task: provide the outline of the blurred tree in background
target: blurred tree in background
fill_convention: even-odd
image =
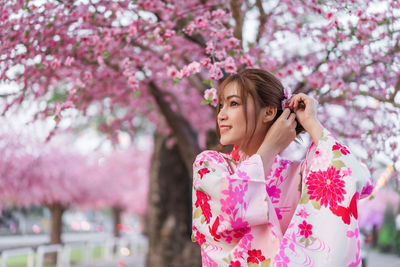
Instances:
[[[0,203],[7,208],[16,207],[44,206],[48,208],[51,214],[50,244],[59,244],[64,243],[61,239],[64,212],[72,206],[77,207],[95,209],[104,209],[111,207],[113,214],[113,234],[118,238],[120,230],[122,212],[144,216],[147,212],[147,197],[149,181],[149,174],[150,154],[134,148],[127,149],[123,151],[114,151],[106,157],[102,155],[95,157],[85,156],[73,150],[68,148],[66,144],[57,146],[53,143],[44,144],[35,139],[13,133],[0,135],[0,152],[2,156],[0,160]]]
[[[213,136],[215,123],[214,112],[211,106],[199,104],[216,104],[211,90],[223,77],[247,67],[262,68],[274,73],[296,92],[302,92],[315,96],[321,104],[320,119],[329,130],[360,146],[364,151],[366,161],[381,153],[385,154],[394,164],[398,162],[400,124],[398,117],[400,105],[400,45],[400,26],[397,22],[400,15],[400,3],[394,0],[384,1],[268,1],[254,0],[208,1],[204,0],[134,1],[71,1],[55,1],[38,4],[32,1],[13,0],[1,3],[1,40],[0,77],[4,82],[16,85],[18,89],[3,95],[3,113],[33,100],[45,101],[33,119],[53,116],[57,125],[63,120],[64,110],[75,108],[94,122],[100,131],[116,142],[119,131],[127,132],[134,137],[138,119],[145,119],[155,125],[156,133],[151,173],[148,234],[150,239],[149,266],[173,266],[178,262],[183,266],[200,266],[199,248],[190,243],[190,182],[192,163],[195,157],[205,146],[208,136]],[[394,177],[398,178],[399,165],[395,165]]]

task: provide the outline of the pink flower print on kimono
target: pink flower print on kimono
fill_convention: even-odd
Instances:
[[[279,248],[279,240],[281,233],[277,216],[266,191],[265,175],[260,155],[254,155],[237,164],[228,163],[229,156],[213,151],[205,151],[198,155],[193,165],[193,225],[192,240],[200,244],[203,257],[203,265],[208,267],[211,263],[220,266],[239,265],[248,267],[248,260],[252,264],[268,264]],[[210,172],[201,170],[206,167]]]
[[[356,229],[353,231],[349,231],[347,232],[347,236],[348,238],[357,240],[357,245],[358,251],[355,258],[355,261],[349,264],[348,267],[357,267],[361,266],[362,262],[361,256],[360,254],[361,242],[359,238],[359,231],[360,230]]]
[[[316,148],[310,165],[311,168],[323,168],[328,167],[332,160],[332,155],[331,151],[326,151],[320,148]]]
[[[370,176],[367,182],[362,189],[360,197],[360,199],[364,198],[370,195],[371,195],[372,192],[374,188],[373,182],[371,177]]]
[[[305,219],[311,214],[307,213],[307,212],[304,207],[300,209],[300,211],[295,215],[300,217],[302,218],[306,218]]]
[[[271,185],[273,186],[267,186],[266,188],[268,195],[272,198],[280,199],[278,198],[280,198],[281,190],[282,189],[280,189],[275,185]]]
[[[287,246],[281,246],[279,256],[283,253],[291,259],[287,266],[359,266],[359,255],[358,236],[354,235],[350,241],[348,235],[349,231],[354,233],[358,231],[358,222],[357,201],[361,195],[365,196],[371,191],[372,185],[369,172],[353,155],[349,149],[337,141],[325,128],[317,144],[311,144],[304,163],[302,187],[302,194],[294,216],[288,229],[283,238],[288,240]]]
[[[317,144],[311,143],[304,161],[281,163],[286,161],[277,156],[266,178],[261,158],[258,154],[241,158],[239,165],[228,155],[212,151],[205,151],[198,155],[193,165],[193,228],[192,239],[200,244],[204,266],[333,266],[360,266],[360,252],[358,226],[357,200],[371,193],[373,186],[370,173],[354,156],[349,149],[334,138],[325,128]]]

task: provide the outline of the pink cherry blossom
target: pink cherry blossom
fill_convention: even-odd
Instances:
[[[139,85],[139,83],[135,76],[130,76],[128,80],[128,83],[132,89],[138,89]]]
[[[212,66],[210,58],[205,58],[201,60],[200,63],[202,67],[206,68],[210,68]]]
[[[210,103],[215,107],[218,101],[217,96],[217,92],[215,88],[211,88],[206,90],[205,90],[204,94],[204,98],[205,100],[209,100],[213,101]]]
[[[121,107],[127,112],[125,117],[116,119],[112,127],[99,126],[108,136],[116,136],[113,132],[128,125],[137,116],[145,115],[161,132],[174,132],[164,125],[149,86],[151,84],[160,89],[160,94],[171,96],[170,103],[175,102],[173,110],[183,116],[198,135],[196,147],[200,144],[205,144],[206,133],[215,127],[213,109],[208,106],[199,106],[210,79],[215,81],[215,88],[224,76],[249,67],[265,69],[275,74],[286,87],[313,95],[320,100],[319,116],[325,127],[332,131],[335,135],[350,139],[367,150],[365,158],[372,158],[376,154],[383,153],[394,162],[400,152],[398,147],[393,150],[390,145],[391,139],[399,137],[400,128],[387,125],[397,125],[393,118],[398,117],[399,110],[398,93],[395,89],[398,82],[399,70],[395,68],[399,54],[395,41],[400,39],[400,33],[393,30],[393,15],[398,7],[397,1],[390,0],[385,9],[375,10],[371,1],[353,0],[350,6],[344,1],[338,1],[331,5],[324,2],[312,1],[300,2],[280,1],[275,8],[269,11],[264,27],[255,27],[251,42],[247,44],[248,20],[260,21],[260,13],[256,5],[240,11],[244,26],[238,31],[235,27],[238,23],[233,15],[232,5],[222,1],[211,7],[209,2],[193,0],[176,3],[169,1],[140,1],[134,6],[127,0],[120,0],[117,5],[113,2],[104,2],[104,12],[93,12],[93,6],[79,1],[72,4],[60,1],[29,4],[30,10],[26,9],[22,1],[2,1],[0,28],[7,37],[2,44],[4,61],[0,68],[1,79],[24,86],[23,90],[2,100],[2,112],[25,106],[24,102],[33,98],[41,101],[53,94],[57,84],[69,85],[66,101],[72,101],[77,109],[83,111],[101,99],[109,99],[111,104],[100,107],[99,112],[115,112],[114,108]],[[128,78],[134,75],[140,79],[141,97],[131,98],[132,90],[125,89],[137,86],[137,81]],[[54,103],[49,103],[36,117],[41,118],[54,114]],[[333,105],[343,108],[347,116],[341,118],[327,108]],[[149,15],[136,17],[130,22],[118,23],[126,13]],[[19,65],[25,70],[19,75],[8,77],[9,69]],[[321,23],[313,23],[308,17],[322,18]],[[282,10],[288,11],[282,22]],[[196,104],[199,108],[198,112],[191,112]],[[342,20],[342,14],[353,19]],[[378,40],[382,45],[375,49]]]
[[[225,60],[224,65],[225,63],[224,69],[225,67],[226,72],[231,73],[235,73],[236,71],[236,67],[234,59],[231,57],[227,57]]]
[[[195,18],[195,20],[194,20],[198,27],[202,29],[205,29],[208,25],[208,20],[202,16]]]
[[[171,66],[167,67],[167,75],[172,78],[175,78],[179,76],[179,72],[174,66]]]
[[[69,56],[66,58],[64,65],[65,64],[67,66],[71,66],[72,62],[73,63],[74,60],[75,59]]]
[[[51,63],[50,65],[52,69],[56,69],[59,68],[60,64],[59,60],[58,59],[54,59]]]
[[[188,66],[188,71],[191,73],[189,74],[194,74],[200,72],[201,68],[201,66],[199,62],[195,61],[191,63]]]
[[[223,75],[221,69],[217,67],[214,64],[209,71],[209,78],[212,80],[219,80]]]

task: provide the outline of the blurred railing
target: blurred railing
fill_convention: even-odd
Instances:
[[[148,243],[147,238],[141,235],[136,235],[132,236],[119,238],[95,239],[97,238],[83,242],[79,242],[67,243],[63,245],[43,245],[36,247],[29,247],[14,249],[3,250],[1,253],[1,267],[7,267],[9,258],[26,256],[26,267],[44,267],[45,255],[49,253],[56,253],[56,267],[71,267],[71,252],[76,249],[81,249],[83,257],[80,265],[87,266],[91,266],[91,263],[104,261],[108,261],[125,257],[144,256],[147,250]],[[101,248],[101,253],[100,258],[95,258],[93,254],[96,248]],[[34,259],[36,256],[36,262]]]

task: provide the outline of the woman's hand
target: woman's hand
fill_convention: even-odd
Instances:
[[[303,127],[311,136],[315,144],[318,144],[319,139],[322,134],[323,128],[316,115],[317,113],[318,102],[313,98],[301,93],[297,94],[294,94],[287,103],[288,107],[293,109],[296,115],[297,120]],[[303,102],[305,104],[305,108],[299,108],[299,102]]]
[[[277,154],[283,150],[295,139],[296,135],[296,127],[297,123],[295,119],[296,115],[290,112],[290,109],[285,109],[278,119],[273,123],[269,129],[260,147],[257,152],[257,154],[261,154],[267,152],[265,151],[271,152],[271,151],[275,154]]]
[[[297,123],[295,119],[296,115],[290,112],[290,109],[285,109],[281,115],[270,127],[261,145],[257,151],[256,154],[260,155],[261,159],[262,159],[265,177],[267,177],[277,154],[287,147],[296,137],[296,127]]]

